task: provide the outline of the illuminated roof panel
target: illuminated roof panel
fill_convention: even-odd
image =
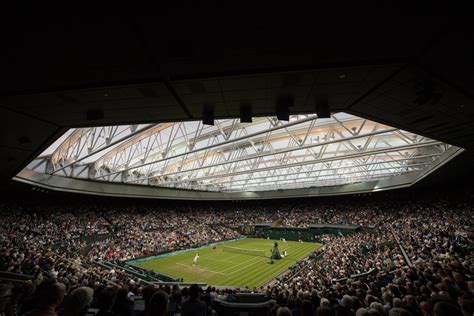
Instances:
[[[335,113],[328,119],[318,119],[315,114],[291,116],[289,121],[280,121],[275,117],[264,117],[254,118],[252,123],[240,123],[239,119],[216,120],[214,126],[204,125],[199,121],[169,123],[82,128],[70,130],[26,168],[37,172],[64,177],[192,190],[227,192],[263,191],[330,186],[378,180],[426,170],[453,146],[405,131],[344,113]]]

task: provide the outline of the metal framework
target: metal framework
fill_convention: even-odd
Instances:
[[[280,121],[273,117],[254,118],[253,123],[240,123],[239,119],[215,120],[215,126],[204,125],[199,121],[140,125],[131,125],[85,128],[74,129],[60,144],[53,144],[46,154],[35,159],[27,168],[42,173],[65,177],[184,189],[224,192],[263,191],[273,190],[329,186],[377,180],[426,170],[452,146],[441,142],[345,113],[336,113],[329,119],[318,119],[315,114],[290,116],[290,122]]]

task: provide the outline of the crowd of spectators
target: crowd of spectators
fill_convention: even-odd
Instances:
[[[296,227],[306,227],[311,224],[321,223],[362,225],[369,230],[350,235],[323,235],[318,238],[325,245],[322,251],[298,263],[290,272],[267,287],[252,290],[267,296],[270,315],[444,315],[447,309],[453,315],[473,315],[474,259],[472,252],[472,208],[469,202],[437,198],[428,200],[396,201],[362,200],[356,203],[346,201],[321,204],[303,201],[295,205],[285,202],[276,206],[254,205],[191,205],[144,207],[84,207],[76,208],[65,206],[29,207],[13,204],[0,204],[0,271],[29,275],[32,279],[19,288],[0,283],[0,315],[40,315],[39,310],[57,310],[62,315],[85,315],[77,312],[91,307],[99,309],[99,315],[132,315],[131,297],[141,295],[145,300],[145,315],[158,315],[166,309],[171,314],[180,311],[185,316],[188,309],[202,309],[209,314],[215,299],[231,300],[236,290],[229,290],[169,287],[151,287],[137,278],[94,263],[105,261],[127,260],[147,255],[187,248],[239,237],[237,226],[264,222]],[[413,265],[409,266],[401,252],[398,242],[402,245]],[[354,281],[350,276],[372,272]]]
[[[391,235],[377,232],[371,233],[357,233],[352,235],[342,236],[329,235],[321,237],[320,241],[324,243],[324,250],[320,252],[322,254],[313,258],[308,258],[304,263],[300,265],[303,271],[298,271],[298,275],[301,275],[305,277],[295,277],[290,285],[295,285],[305,283],[308,288],[323,288],[331,285],[333,281],[353,275],[361,274],[369,271],[373,269],[380,271],[389,271],[397,267],[406,266],[405,262],[398,246]],[[284,283],[291,276],[291,274],[281,282]]]
[[[240,234],[228,228],[219,226],[212,228],[205,225],[196,223],[195,225],[188,227],[165,228],[161,230],[144,231],[139,229],[133,228],[126,230],[121,230],[112,235],[108,238],[100,241],[95,241],[84,255],[94,261],[109,260],[107,261],[128,260],[148,255],[188,248],[195,246],[237,238]]]

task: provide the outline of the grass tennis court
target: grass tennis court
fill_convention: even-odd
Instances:
[[[147,261],[133,263],[136,265],[147,268],[169,275],[184,279],[184,282],[204,282],[210,285],[223,286],[257,287],[281,273],[297,261],[305,257],[321,245],[316,243],[288,241],[286,248],[281,241],[278,241],[280,253],[287,251],[288,256],[280,260],[275,260],[273,265],[268,263],[275,240],[248,238],[217,245],[215,250],[211,246],[152,259]],[[241,249],[245,252],[249,249],[251,254],[224,251],[223,247],[235,247]],[[193,260],[197,250],[200,258],[198,263],[193,267]],[[265,257],[261,252],[264,251]]]

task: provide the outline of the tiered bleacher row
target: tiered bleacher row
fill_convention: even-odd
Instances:
[[[206,314],[230,312],[236,306],[226,305],[240,302],[243,292],[250,292],[259,297],[258,303],[238,307],[254,313],[267,312],[271,315],[403,315],[440,315],[449,310],[451,315],[473,315],[474,259],[472,252],[472,198],[469,194],[460,200],[440,197],[435,199],[388,201],[370,198],[332,202],[312,200],[280,203],[264,202],[246,203],[174,205],[121,207],[112,206],[42,205],[28,206],[16,203],[5,203],[0,206],[0,280],[0,313],[7,315],[46,315],[45,310],[64,315],[85,315],[88,310],[100,315],[161,315],[165,309],[169,315],[190,315],[189,311],[203,310]],[[232,289],[178,285],[173,277],[124,264],[126,260],[183,249],[240,237],[238,226],[275,221],[290,227],[307,227],[312,224],[354,224],[373,229],[349,235],[321,235],[318,240],[324,244],[323,249],[300,262],[291,271],[268,286],[254,289]]]

